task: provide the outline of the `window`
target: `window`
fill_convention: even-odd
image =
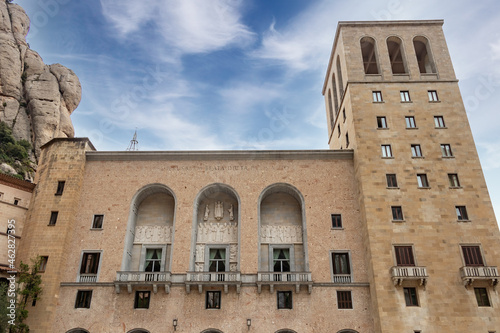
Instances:
[[[415,119],[413,116],[406,116],[405,119],[406,124],[406,128],[416,128],[416,124]]]
[[[329,111],[330,121],[332,125],[332,128],[335,121],[333,114],[333,108],[332,103],[331,92],[329,89],[328,94],[328,99]]]
[[[460,184],[459,179],[457,174],[448,174],[448,176],[450,187],[460,187]]]
[[[337,291],[337,297],[338,309],[352,309],[353,307],[352,300],[351,291]]]
[[[157,272],[161,271],[162,261],[162,248],[147,248],[146,250],[146,254],[144,267],[144,271],[147,272]]]
[[[18,205],[20,201],[20,199],[16,198],[14,198],[14,202],[13,203],[14,205]]]
[[[206,309],[220,309],[221,307],[221,292],[219,291],[207,291],[206,294]]]
[[[332,228],[342,228],[342,221],[341,214],[331,214],[332,226]]]
[[[343,114],[343,121],[345,124],[346,118],[346,116],[345,107],[342,112]]]
[[[428,179],[426,174],[417,174],[417,180],[419,189],[420,188],[428,188],[429,186]]]
[[[382,95],[381,91],[373,91],[372,94],[373,98],[373,102],[383,102]]]
[[[375,49],[375,40],[370,37],[363,37],[360,42],[361,51],[363,60],[363,65],[365,74],[379,74],[379,70],[378,67],[376,54]]]
[[[387,158],[393,157],[392,154],[392,150],[390,145],[383,145],[381,146],[382,152],[382,157]]]
[[[77,293],[75,304],[75,308],[90,308],[91,301],[92,295],[92,290],[78,290]]]
[[[136,291],[135,293],[134,308],[137,309],[147,309],[149,308],[151,292],[149,291]]]
[[[457,219],[460,221],[469,221],[467,211],[465,206],[456,206]]]
[[[289,249],[273,249],[273,271],[276,272],[289,272],[291,271],[290,260],[290,254]]]
[[[400,38],[393,36],[387,39],[387,46],[391,65],[392,73],[395,74],[406,74],[407,72],[405,63],[403,57],[403,51],[401,46],[402,42]]]
[[[278,309],[292,309],[292,292],[290,291],[278,291],[277,294],[277,305]]]
[[[64,190],[65,182],[66,181],[58,181],[57,189],[55,195],[62,195]]]
[[[340,125],[339,123],[337,127],[338,133],[338,137],[340,137],[341,133]]]
[[[337,60],[337,70],[338,80],[339,84],[338,84],[340,98],[341,102],[344,95],[344,87],[343,83],[341,65],[340,58],[338,55]]]
[[[377,128],[381,129],[383,128],[387,128],[387,124],[386,117],[382,116],[378,117],[377,118]]]
[[[412,157],[422,157],[422,153],[421,148],[419,144],[413,144],[412,143],[411,148]]]
[[[347,132],[345,136],[346,142],[346,148],[348,148],[350,143],[349,141],[349,137]]]
[[[438,128],[445,128],[446,126],[445,127],[444,117],[442,116],[434,116],[435,127]]]
[[[462,250],[464,261],[466,266],[484,266],[484,263],[481,252],[480,247],[476,245],[471,245],[473,246],[462,246]]]
[[[488,295],[486,288],[474,288],[476,299],[479,307],[489,307],[490,305],[490,303]]]
[[[400,91],[401,102],[411,102],[409,91]]]
[[[450,144],[441,144],[441,148],[442,156],[445,157],[451,157],[453,156]]]
[[[396,259],[397,266],[415,266],[415,262],[414,259],[412,246],[396,246],[394,247],[395,251]]]
[[[413,39],[414,48],[420,73],[424,74],[437,73],[432,57],[430,50],[430,46],[427,38],[422,36],[418,36]]]
[[[396,174],[386,174],[387,183],[387,187],[390,188],[396,188],[398,187]]]
[[[56,224],[58,216],[58,212],[57,211],[53,211],[52,213],[51,211],[51,218],[50,216],[49,226],[52,226]]]
[[[403,221],[403,216],[402,207],[400,206],[393,206],[391,207],[393,220],[398,221]]]
[[[103,221],[103,219],[104,215],[94,215],[93,219],[92,228],[93,229],[102,229]]]
[[[428,92],[429,102],[437,102],[439,101],[438,97],[437,92],[436,90],[429,90]]]
[[[100,259],[100,252],[83,252],[82,257],[81,265],[80,269],[79,282],[97,282],[97,274],[99,269]]]
[[[39,272],[45,272],[48,260],[48,256],[42,256],[41,255],[40,260]]]
[[[350,270],[350,266],[349,253],[347,252],[334,252],[332,254],[333,274],[336,275],[340,274],[347,275],[351,274]]]
[[[407,306],[418,306],[418,301],[416,288],[412,287],[408,287],[407,289],[405,286],[404,290],[404,294],[406,305]]]

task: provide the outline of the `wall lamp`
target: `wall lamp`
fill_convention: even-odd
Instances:
[[[248,329],[250,329],[251,323],[251,319],[247,319],[247,325]]]
[[[176,331],[176,328],[178,324],[178,320],[177,319],[173,319],[173,323],[174,331]]]

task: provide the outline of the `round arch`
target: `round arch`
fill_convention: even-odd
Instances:
[[[395,35],[393,35],[386,38],[386,43],[389,59],[391,66],[392,74],[409,74],[407,65],[406,52],[402,38]]]
[[[297,333],[296,331],[288,329],[281,329],[275,332],[276,333]]]
[[[366,35],[361,37],[359,41],[364,69],[365,74],[380,74],[379,61],[378,63],[379,56],[377,48],[377,44],[375,38],[370,36]]]
[[[173,199],[174,209],[173,207],[172,227],[171,244],[174,244],[174,237],[177,199],[173,191],[166,185],[158,183],[152,183],[144,186],[136,192],[131,201],[127,226],[127,231],[124,243],[124,251],[122,259],[121,271],[129,271],[131,262],[130,257],[127,253],[131,253],[134,242],[134,235],[138,211],[141,204],[146,198],[156,194],[165,194],[171,196]],[[171,267],[171,261],[168,266]],[[171,256],[170,261],[173,260]]]
[[[212,328],[204,330],[200,333],[223,333],[222,331],[215,329]]]
[[[338,333],[358,333],[357,331],[350,329],[344,329],[337,332]]]
[[[413,44],[418,66],[420,73],[426,74],[430,74],[437,73],[436,66],[433,55],[431,50],[430,41],[427,37],[420,35],[413,37]]]
[[[128,333],[150,333],[149,331],[141,328],[139,329],[133,329],[127,332]]]
[[[67,333],[88,333],[90,332],[86,330],[81,328],[76,328],[72,329],[66,332]]]

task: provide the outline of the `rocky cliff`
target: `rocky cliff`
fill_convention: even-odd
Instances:
[[[18,5],[0,0],[0,121],[5,122],[12,130],[12,134],[16,140],[26,140],[32,144],[31,160],[36,161],[40,153],[40,146],[56,137],[74,137],[74,131],[70,116],[79,104],[81,97],[81,86],[78,78],[73,71],[59,64],[45,65],[38,53],[30,49],[26,41],[26,36],[29,30],[30,21],[24,10]]]

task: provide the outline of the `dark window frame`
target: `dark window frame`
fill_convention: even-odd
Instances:
[[[293,295],[292,291],[277,291],[277,309],[293,309]]]
[[[337,305],[338,309],[353,309],[352,294],[352,292],[350,291],[341,290],[337,290]]]
[[[377,128],[380,129],[388,129],[387,120],[385,116],[378,116],[376,117],[377,121]]]
[[[412,267],[416,266],[415,262],[415,258],[413,252],[413,246],[409,245],[395,245],[394,248],[396,261],[396,265],[399,266]]]
[[[405,116],[405,119],[406,129],[417,129],[416,121],[414,116]]]
[[[491,302],[490,302],[488,293],[487,288],[481,287],[476,287],[478,288],[474,288],[474,291],[477,303],[478,303],[478,307],[491,307]]]
[[[428,94],[429,102],[439,102],[439,98],[436,90],[428,90]]]
[[[448,178],[450,187],[454,188],[458,188],[461,187],[458,175],[457,173],[450,173],[449,175],[448,173]]]
[[[469,219],[466,206],[464,205],[457,205],[459,206],[455,206],[455,208],[457,215],[457,220],[460,221],[469,221]]]
[[[331,253],[332,265],[332,271],[334,275],[349,275],[351,274],[351,270],[350,253],[348,252],[336,251]],[[342,265],[342,261],[346,262],[345,267]]]
[[[49,222],[49,224],[47,225],[52,226],[56,225],[58,217],[58,211],[52,211],[51,214]]]
[[[340,214],[331,214],[332,228],[333,229],[339,229],[343,228],[342,219],[342,215]]]
[[[391,206],[392,215],[393,221],[404,221],[404,217],[402,209],[402,206]]]
[[[480,246],[478,245],[463,245],[461,246],[463,258],[465,266],[472,267],[480,267],[484,266],[484,261]]]
[[[206,291],[205,308],[206,309],[221,309],[221,291],[214,291],[210,290],[212,291]]]
[[[82,255],[80,270],[80,274],[98,274],[99,271],[101,252],[83,252]]]
[[[417,289],[414,287],[404,287],[403,289],[405,300],[406,306],[411,307],[417,307],[419,306],[419,302],[418,298]]]
[[[64,191],[65,183],[65,181],[58,181],[57,189],[56,190],[55,195],[58,196],[62,195]]]
[[[103,227],[103,222],[104,214],[94,214],[92,224],[92,229],[102,229]]]
[[[134,304],[134,309],[149,309],[151,298],[151,291],[139,290],[138,289],[135,293]]]
[[[446,128],[446,124],[443,116],[434,116],[434,120],[435,128]]]
[[[398,188],[398,185],[397,178],[396,174],[386,174],[387,188]]]
[[[411,101],[411,99],[410,94],[408,90],[403,90],[399,92],[401,93],[400,94],[401,102],[406,103],[412,102]]]
[[[372,97],[373,103],[382,103],[384,101],[382,96],[382,92],[380,91],[372,91]]]
[[[419,188],[430,188],[428,179],[427,174],[417,174],[417,184]]]
[[[40,256],[40,264],[38,272],[42,273],[45,272],[47,265],[49,256]]]
[[[411,144],[411,152],[412,158],[418,158],[423,157],[422,149],[420,144]]]
[[[450,144],[440,144],[442,155],[442,157],[454,157],[453,152]]]
[[[92,295],[93,291],[91,290],[78,290],[77,293],[75,301],[75,308],[90,308],[91,304]]]

